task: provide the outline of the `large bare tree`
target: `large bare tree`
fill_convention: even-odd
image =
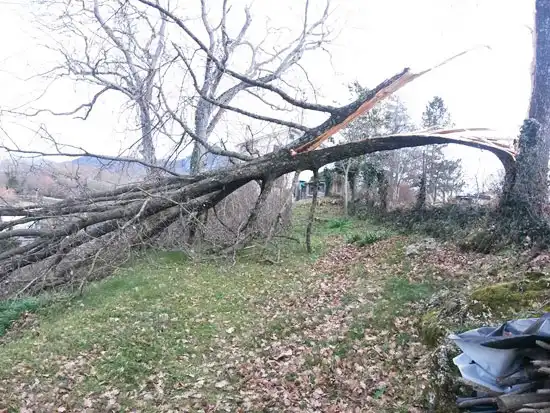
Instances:
[[[162,78],[170,64],[170,58],[166,52],[166,19],[161,12],[151,13],[151,9],[137,3],[124,0],[43,1],[37,3],[45,8],[44,14],[37,13],[37,20],[52,41],[45,45],[54,51],[60,59],[60,63],[44,72],[41,76],[54,80],[68,80],[89,85],[92,94],[91,99],[71,108],[58,109],[46,108],[27,108],[24,115],[33,116],[45,113],[64,116],[75,116],[85,120],[89,117],[95,106],[101,103],[112,101],[108,96],[113,92],[123,97],[123,107],[132,111],[137,121],[138,141],[143,161],[153,171],[157,161],[155,141],[158,134],[166,131],[166,116],[162,109],[159,88],[162,83]],[[40,98],[34,104],[40,105]]]
[[[36,1],[46,9],[36,13],[43,29],[55,42],[49,46],[62,58],[60,64],[44,72],[42,76],[53,79],[67,79],[92,85],[92,98],[72,108],[28,108],[23,114],[33,116],[45,113],[88,118],[95,105],[108,99],[108,93],[117,92],[126,99],[123,108],[131,108],[136,115],[143,165],[158,165],[156,142],[161,135],[173,141],[165,157],[164,165],[176,158],[187,145],[194,144],[189,171],[196,174],[204,169],[207,152],[243,160],[250,157],[227,149],[224,142],[212,142],[213,132],[228,112],[265,122],[275,122],[287,128],[304,130],[304,126],[288,120],[295,108],[283,100],[271,99],[253,83],[285,85],[287,93],[302,94],[304,84],[312,87],[300,62],[306,52],[321,49],[331,39],[328,23],[330,9],[328,0],[321,9],[312,11],[309,0],[304,1],[302,23],[291,37],[288,28],[266,25],[263,37],[251,32],[254,11],[247,7],[239,12],[228,0],[217,1],[197,0],[188,6],[171,8],[170,2],[130,0],[85,0],[76,2],[66,0]],[[253,112],[230,104],[245,91],[248,102],[256,108]],[[281,112],[286,111],[286,121],[261,114]],[[246,79],[230,75],[238,69]],[[168,24],[178,26],[170,37]],[[306,82],[293,82],[295,76],[301,76]],[[198,11],[198,19],[187,16]],[[186,24],[189,19],[192,30]],[[149,167],[152,172],[158,168]]]
[[[207,0],[201,0],[201,21],[207,34],[206,39],[202,41],[182,25],[183,21],[172,12],[156,3],[145,1],[141,2],[156,8],[169,17],[198,45],[202,53],[195,53],[195,48],[191,48],[194,59],[186,54],[182,48],[175,46],[180,58],[191,77],[197,100],[193,115],[195,140],[191,162],[191,174],[203,171],[205,162],[204,156],[208,151],[208,143],[214,130],[226,112],[231,111],[261,120],[274,121],[270,118],[260,116],[258,109],[253,113],[231,105],[231,102],[243,92],[248,92],[248,97],[258,105],[277,110],[281,107],[268,99],[255,84],[284,84],[284,77],[295,67],[299,67],[299,63],[306,52],[321,48],[329,39],[330,31],[327,25],[330,4],[328,0],[318,18],[312,19],[309,0],[305,0],[302,26],[294,38],[283,44],[270,35],[279,32],[283,28],[267,27],[265,37],[259,40],[249,33],[253,17],[249,8],[245,8],[241,27],[232,35],[227,23],[239,17],[235,11],[231,9],[229,0],[222,0],[220,13],[212,13]],[[246,61],[246,66],[240,78],[231,74],[231,67],[240,61]],[[289,122],[279,121],[281,125],[303,130],[302,126]],[[217,21],[212,21],[211,14],[219,15]],[[293,91],[299,89],[292,86]]]

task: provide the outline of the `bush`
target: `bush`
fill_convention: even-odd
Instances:
[[[346,239],[348,240],[346,240],[348,244],[353,244],[361,240],[361,235],[357,233],[355,233],[353,234]]]
[[[330,229],[334,230],[345,231],[351,227],[351,222],[349,219],[343,218],[336,218],[338,219],[333,219],[328,221],[326,226]]]
[[[432,237],[445,240],[449,239],[462,241],[470,234],[479,228],[485,228],[491,225],[491,221],[493,218],[493,209],[485,206],[444,205],[440,207],[435,207],[420,211],[416,210],[411,210],[397,209],[386,213],[378,211],[371,212],[369,218],[390,226],[401,232],[408,233],[406,232],[422,233]]]
[[[385,231],[368,231],[362,235],[357,233],[350,236],[347,241],[350,244],[355,244],[359,247],[362,247],[373,244],[387,238],[391,235]]]

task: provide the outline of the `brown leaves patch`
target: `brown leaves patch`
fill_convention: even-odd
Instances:
[[[33,365],[21,364],[14,366],[11,378],[0,382],[0,393],[16,395],[19,411],[107,412],[124,410],[122,406],[133,406],[123,411],[144,411],[153,408],[157,411],[227,412],[238,411],[333,412],[422,412],[422,397],[429,380],[431,351],[421,343],[416,324],[426,310],[422,301],[406,303],[394,313],[388,309],[387,281],[398,275],[412,283],[449,282],[449,288],[464,289],[472,282],[480,283],[490,279],[492,268],[506,264],[502,257],[461,252],[453,245],[441,245],[412,257],[405,256],[402,249],[413,240],[406,237],[393,237],[362,248],[342,244],[341,240],[311,266],[303,265],[303,272],[280,267],[281,291],[263,289],[249,298],[247,311],[257,312],[259,321],[247,330],[240,325],[224,324],[215,333],[210,347],[179,356],[184,361],[196,359],[196,372],[181,371],[183,378],[174,379],[163,373],[163,363],[180,361],[167,359],[152,367],[148,377],[141,377],[133,390],[125,390],[115,382],[101,383],[101,390],[83,392],[81,386],[86,377],[94,376],[94,361],[102,357],[101,349],[92,349],[72,358],[64,357],[39,361],[54,368],[55,374],[44,376]],[[170,323],[168,317],[161,314],[159,324],[168,335],[180,328],[180,319]],[[191,348],[198,342],[182,328],[180,344]],[[213,325],[212,315],[200,309],[193,317]]]

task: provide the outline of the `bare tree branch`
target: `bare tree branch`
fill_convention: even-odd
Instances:
[[[128,163],[136,163],[144,166],[148,168],[156,169],[167,173],[174,176],[179,176],[181,175],[162,166],[150,164],[140,159],[118,156],[103,155],[89,152],[81,148],[82,152],[78,153],[64,152],[61,151],[57,152],[48,152],[32,150],[27,150],[8,147],[0,144],[0,148],[8,152],[12,153],[27,154],[36,156],[47,157],[59,156],[76,158],[86,156],[104,160]]]
[[[304,101],[298,100],[292,97],[282,90],[262,80],[256,80],[249,77],[245,76],[226,67],[212,52],[187,26],[183,21],[168,10],[157,3],[147,0],[136,0],[158,10],[173,21],[178,26],[196,43],[207,56],[210,61],[212,61],[219,71],[226,73],[241,81],[251,86],[266,89],[280,96],[282,99],[295,106],[311,110],[332,113],[336,111],[335,107],[309,103]]]

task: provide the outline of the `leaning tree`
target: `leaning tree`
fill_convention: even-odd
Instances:
[[[261,187],[260,193],[247,219],[240,227],[241,236],[234,241],[241,246],[257,232],[256,223],[274,183],[279,177],[295,171],[309,170],[316,171],[324,165],[368,153],[437,144],[456,143],[486,149],[496,154],[508,169],[514,168],[514,154],[503,144],[466,135],[480,130],[444,130],[404,135],[400,134],[383,137],[365,139],[319,149],[323,142],[382,100],[429,70],[418,73],[406,69],[383,82],[351,103],[340,107],[316,103],[301,99],[284,89],[284,82],[276,83],[242,73],[232,68],[230,63],[217,55],[173,12],[161,6],[159,2],[147,0],[136,0],[156,11],[194,42],[197,48],[218,72],[230,77],[250,90],[272,95],[294,108],[324,113],[328,119],[314,127],[293,124],[294,129],[302,130],[302,134],[285,146],[263,156],[255,156],[229,151],[223,153],[234,161],[232,166],[218,170],[190,175],[180,175],[162,170],[156,179],[68,199],[49,205],[33,205],[22,207],[0,207],[0,217],[19,217],[11,221],[0,223],[0,241],[23,237],[32,241],[0,251],[0,281],[6,285],[5,291],[26,292],[65,283],[81,272],[91,274],[104,263],[121,259],[117,252],[122,243],[131,249],[146,246],[174,222],[186,220],[214,207],[230,194],[250,182],[258,182]],[[201,96],[220,110],[236,109],[208,95]],[[44,227],[21,229],[17,226],[29,223],[48,222]],[[202,138],[189,129],[188,135],[203,145]],[[239,110],[239,114],[257,118],[253,112]],[[185,55],[177,53],[180,60],[185,61]],[[274,122],[285,122],[270,118]]]

